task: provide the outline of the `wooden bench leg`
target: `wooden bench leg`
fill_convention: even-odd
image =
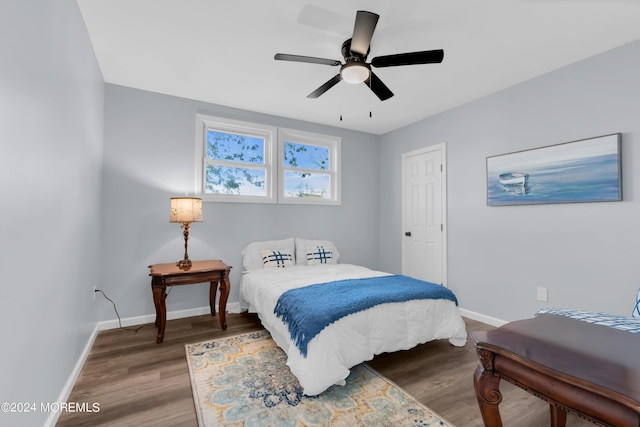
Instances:
[[[499,390],[500,377],[497,376],[485,370],[479,365],[474,376],[474,386],[479,407],[484,423],[486,427],[502,427],[502,423],[498,405],[502,400],[502,396]]]
[[[551,427],[565,427],[566,423],[567,413],[565,409],[559,407],[552,403],[550,403],[550,418],[551,424],[550,422]]]

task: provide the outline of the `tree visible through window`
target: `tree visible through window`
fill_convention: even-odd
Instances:
[[[206,154],[207,160],[205,176],[205,193],[216,194],[226,194],[266,196],[265,183],[266,172],[264,168],[265,160],[265,139],[261,138],[211,130],[206,131]]]
[[[279,150],[279,203],[330,204],[340,204],[340,182],[339,178],[340,138],[295,130],[278,128]]]
[[[196,169],[196,192],[201,195],[204,201],[222,201],[264,203],[277,203],[276,146],[277,127],[270,126],[198,114],[197,119],[196,146],[197,150]]]
[[[247,202],[277,203],[339,204],[339,160],[340,138],[281,128],[202,115],[198,115],[197,148],[199,155],[196,166],[197,191],[205,200]],[[276,146],[275,134],[279,135]]]
[[[328,171],[330,164],[330,148],[296,143],[285,141],[283,145],[284,147],[284,196],[288,197],[329,199],[331,197],[330,182],[330,175],[318,171]]]

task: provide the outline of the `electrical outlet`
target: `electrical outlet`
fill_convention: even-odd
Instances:
[[[97,286],[93,286],[93,299],[94,303],[96,299],[96,294]]]
[[[538,287],[537,290],[537,300],[540,301],[547,302],[548,300],[548,292],[547,288],[543,287]]]

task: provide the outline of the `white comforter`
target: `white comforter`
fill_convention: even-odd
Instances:
[[[464,346],[467,336],[464,322],[455,303],[449,300],[416,300],[398,303],[386,303],[345,317],[328,326],[309,342],[307,358],[303,357],[290,338],[287,326],[274,314],[274,309],[281,294],[288,290],[312,284],[345,279],[383,276],[388,274],[349,264],[332,264],[315,266],[296,266],[285,268],[270,268],[243,272],[240,284],[241,304],[251,312],[257,312],[264,326],[271,334],[275,342],[288,354],[287,364],[302,386],[305,394],[315,396],[334,384],[344,385],[350,368],[381,353],[404,350],[435,339],[448,339],[454,346]]]

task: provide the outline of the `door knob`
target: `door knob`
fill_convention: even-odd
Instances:
[[[405,236],[411,236],[412,233],[410,231],[406,231],[408,232],[405,232]]]

